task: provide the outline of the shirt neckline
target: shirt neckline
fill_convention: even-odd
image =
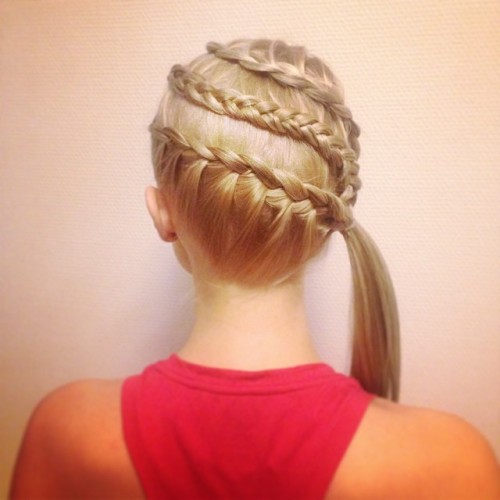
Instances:
[[[176,382],[190,387],[218,392],[251,393],[259,393],[280,392],[300,389],[321,383],[328,379],[335,378],[346,378],[342,375],[337,374],[331,366],[323,362],[311,363],[288,367],[260,370],[244,370],[213,367],[190,362],[181,358],[175,353],[155,366],[165,376]]]

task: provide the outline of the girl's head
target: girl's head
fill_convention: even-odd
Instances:
[[[366,388],[385,395],[391,390],[393,397],[397,392],[397,344],[395,336],[386,332],[390,325],[398,327],[395,303],[385,304],[393,291],[382,261],[373,243],[353,218],[352,210],[360,184],[358,176],[359,130],[344,102],[341,84],[326,65],[303,48],[269,40],[238,40],[225,45],[209,43],[206,52],[186,66],[174,65],[169,76],[169,87],[151,126],[153,163],[160,192],[164,195],[172,215],[190,247],[197,251],[190,253],[190,264],[194,269],[201,264],[214,280],[248,286],[269,286],[285,280],[303,268],[304,264],[319,252],[333,231],[340,231],[346,239],[353,268],[355,332],[353,371],[383,372],[382,380]],[[363,352],[356,353],[360,338],[374,328],[383,334],[375,334],[378,360],[374,369]],[[382,302],[374,303],[372,294],[382,297]]]
[[[353,224],[352,209],[359,187],[357,158],[359,153],[357,139],[358,129],[344,104],[340,85],[326,65],[300,47],[291,47],[282,42],[266,40],[239,40],[228,45],[208,44],[208,52],[186,66],[174,66],[169,76],[169,86],[152,125],[154,163],[157,180],[178,219],[187,226],[217,278],[247,285],[267,285],[286,279],[317,253],[334,230],[345,230]]]

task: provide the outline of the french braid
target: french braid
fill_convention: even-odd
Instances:
[[[305,210],[315,209],[328,223],[329,229],[333,231],[337,230],[344,231],[350,228],[353,223],[353,217],[349,202],[352,197],[352,190],[346,190],[340,197],[328,191],[323,190],[314,185],[302,181],[293,173],[267,166],[265,162],[255,155],[239,154],[235,152],[219,148],[206,146],[200,142],[193,139],[189,141],[183,134],[169,127],[159,129],[152,127],[151,131],[154,137],[168,145],[172,143],[184,149],[193,151],[200,157],[210,161],[219,162],[226,166],[231,171],[240,175],[251,173],[269,190],[281,190],[297,208],[291,211],[299,215],[304,215]],[[309,204],[304,204],[303,201],[309,201]]]
[[[209,42],[207,45],[207,51],[219,58],[236,63],[247,70],[261,74],[267,74],[278,83],[283,86],[291,87],[299,90],[312,99],[326,107],[329,111],[343,120],[347,128],[349,142],[356,153],[357,158],[360,150],[358,139],[360,132],[359,126],[354,121],[350,109],[342,103],[335,99],[334,95],[331,91],[319,87],[318,84],[299,72],[297,68],[290,64],[277,62],[273,63],[260,61],[250,55],[216,42]]]

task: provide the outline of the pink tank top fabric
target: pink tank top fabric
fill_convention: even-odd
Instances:
[[[336,372],[328,364],[318,363],[287,368],[259,371],[231,370],[201,366],[183,360],[174,354],[167,359],[151,365],[140,374],[127,378],[122,386],[122,425],[127,448],[146,495],[149,499],[274,499],[322,499],[354,435],[373,396],[362,390],[356,380]]]

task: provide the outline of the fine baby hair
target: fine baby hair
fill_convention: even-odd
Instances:
[[[399,323],[394,292],[386,266],[374,242],[354,218],[353,209],[361,183],[358,176],[359,129],[344,101],[341,84],[328,67],[302,47],[265,39],[259,40],[236,40],[226,45],[210,42],[206,52],[186,66],[175,65],[170,72],[167,90],[151,126],[154,172],[160,189],[166,196],[178,220],[185,225],[217,280],[249,287],[277,286],[301,271],[306,263],[320,251],[334,231],[339,231],[346,241],[352,270],[353,294],[353,345],[351,373],[367,391],[397,401],[399,390]]]

